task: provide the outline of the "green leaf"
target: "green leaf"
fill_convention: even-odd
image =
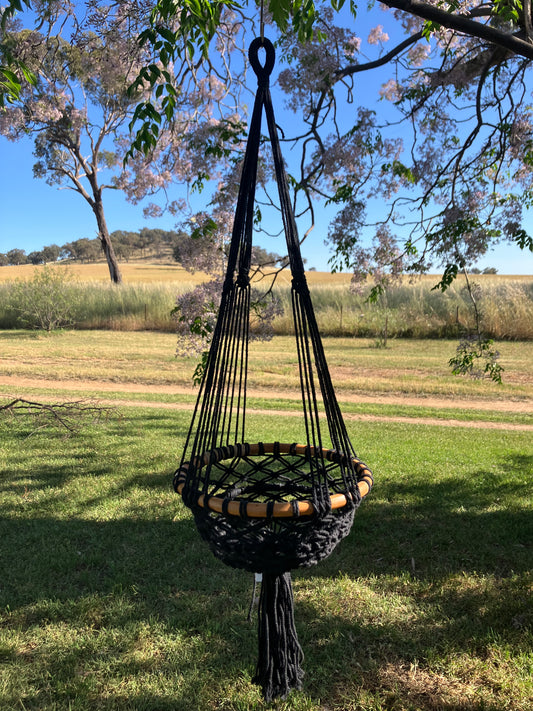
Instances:
[[[334,195],[326,201],[325,205],[336,204],[347,202],[353,197],[354,190],[352,185],[344,184],[338,186]]]
[[[408,182],[412,184],[417,182],[416,178],[410,168],[409,168],[399,161],[395,160],[391,163],[382,165],[382,172],[387,172],[392,170],[393,175],[402,178]]]
[[[386,289],[383,284],[375,284],[371,289],[369,295],[366,300],[367,302],[372,303],[377,303],[381,295],[385,293]]]
[[[157,29],[158,34],[170,43],[170,44],[174,44],[176,42],[177,34],[168,28],[160,25]]]
[[[441,25],[435,22],[431,21],[425,21],[422,28],[422,36],[429,42],[434,32],[440,30]]]
[[[527,234],[524,229],[519,229],[512,238],[518,245],[522,249],[526,249],[533,252],[533,237]]]
[[[0,25],[1,29],[5,29],[8,20],[12,17],[18,12],[22,12],[25,6],[27,10],[31,10],[31,4],[30,0],[9,0],[7,6],[0,8],[0,18],[1,16]]]
[[[446,266],[440,281],[436,285],[432,287],[432,290],[441,290],[443,293],[450,286],[457,277],[458,272],[459,268],[457,264],[449,264]]]

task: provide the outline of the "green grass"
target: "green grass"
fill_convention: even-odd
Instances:
[[[27,417],[3,417],[0,422],[0,707],[4,710],[99,710],[136,711],[247,710],[267,708],[251,681],[256,658],[256,629],[246,619],[251,591],[251,575],[224,567],[210,555],[170,483],[189,423],[190,412],[122,407],[118,415],[68,438],[58,428],[37,429]],[[304,690],[271,707],[288,711],[418,711],[464,709],[529,711],[533,697],[533,578],[531,569],[533,532],[533,444],[531,433],[431,427],[409,423],[347,422],[357,452],[375,470],[376,486],[357,514],[353,531],[325,563],[294,573],[296,624],[306,656]],[[250,439],[291,439],[295,418],[275,414],[250,417]]]
[[[211,556],[170,484],[188,428],[196,391],[189,386],[194,360],[174,359],[175,335],[156,333],[66,331],[48,337],[21,331],[0,332],[0,405],[10,395],[62,400],[88,396],[114,401],[139,401],[137,408],[120,404],[108,420],[90,423],[72,437],[43,420],[0,416],[0,709],[10,711],[116,710],[123,711],[260,710],[266,707],[251,680],[257,655],[255,622],[246,622],[252,583],[249,574],[226,568]],[[306,654],[304,690],[270,707],[285,711],[502,711],[530,711],[533,703],[533,489],[533,437],[511,426],[531,423],[533,343],[500,344],[507,378],[502,386],[450,376],[445,364],[453,342],[394,340],[387,349],[374,349],[372,339],[325,339],[326,353],[355,450],[375,470],[376,486],[357,514],[353,531],[326,562],[293,574],[298,634]],[[249,440],[299,440],[294,350],[291,338],[277,338],[251,347],[252,387],[249,403]],[[451,427],[450,419],[468,423],[485,421],[505,429]],[[446,395],[450,406],[430,407],[431,397]],[[405,419],[394,422],[360,420],[362,415]],[[449,426],[422,423],[425,416]]]
[[[193,358],[174,358],[177,337],[172,334],[141,332],[83,331],[66,331],[49,337],[32,331],[0,331],[0,367],[2,375],[17,378],[70,381],[73,388],[77,382],[89,383],[93,381],[136,385],[149,392],[151,387],[173,389],[189,388],[192,395],[191,380],[196,362]],[[476,380],[452,376],[446,362],[455,352],[455,341],[402,339],[392,340],[387,349],[374,348],[372,339],[324,339],[324,346],[333,381],[341,399],[368,393],[394,393],[422,397],[434,395],[456,398],[498,399],[510,402],[533,397],[533,342],[519,343],[509,342],[497,343],[504,371],[502,387],[487,380]],[[297,359],[293,337],[275,337],[271,342],[251,343],[249,388],[266,390],[282,397],[299,388]]]

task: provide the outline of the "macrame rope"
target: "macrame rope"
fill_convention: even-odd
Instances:
[[[259,656],[255,675],[253,681],[261,685],[265,700],[269,702],[278,697],[285,698],[291,689],[300,689],[304,673],[301,667],[303,659],[303,652],[298,641],[293,612],[294,604],[290,572],[279,575],[263,575],[258,613],[259,645]]]
[[[263,45],[264,39],[264,0],[261,0],[260,9],[260,36],[261,42]]]
[[[303,657],[295,629],[290,570],[315,563],[327,557],[351,528],[355,510],[372,483],[372,474],[355,455],[334,392],[308,288],[268,82],[276,59],[273,45],[262,36],[251,43],[249,57],[258,82],[243,165],[221,302],[204,374],[179,469],[175,473],[174,486],[193,513],[199,533],[219,559],[229,565],[263,575],[258,618],[259,656],[255,677],[267,700],[286,695],[293,688],[300,688],[303,675],[301,664]],[[255,199],[263,113],[266,119],[292,278],[291,295],[305,439],[303,443],[247,443],[247,390],[250,326],[251,290],[250,280]],[[259,61],[258,50],[264,49],[264,64]],[[321,424],[325,419],[327,434]]]

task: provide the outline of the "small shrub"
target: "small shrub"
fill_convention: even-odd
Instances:
[[[23,327],[44,330],[48,332],[71,325],[74,321],[73,317],[76,299],[71,277],[65,268],[45,266],[34,274],[31,280],[18,280],[14,283],[10,297],[10,309],[16,313],[19,322]]]
[[[452,374],[457,375],[468,375],[474,378],[481,378],[486,376],[496,383],[501,384],[504,368],[497,362],[500,356],[499,352],[494,347],[494,341],[491,339],[474,336],[470,337],[464,337],[457,346],[456,355],[449,360],[449,365],[452,369]]]

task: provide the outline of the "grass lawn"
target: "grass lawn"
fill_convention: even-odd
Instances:
[[[267,708],[251,681],[257,656],[255,622],[246,622],[252,583],[250,574],[224,567],[205,548],[188,513],[170,487],[191,413],[154,408],[122,407],[108,418],[69,437],[59,428],[21,416],[0,418],[0,706],[2,710],[142,711],[248,710]],[[349,430],[359,455],[375,470],[376,486],[357,514],[353,531],[325,563],[294,573],[296,626],[306,655],[304,689],[269,707],[287,711],[450,711],[454,709],[530,711],[533,706],[533,439],[530,432],[482,430],[403,423],[349,421]],[[249,439],[290,441],[295,417],[257,414]],[[77,354],[93,365],[89,343]],[[130,367],[141,378],[144,365]]]
[[[108,419],[90,423],[71,436],[50,422],[5,414],[0,419],[0,710],[198,711],[267,709],[252,681],[256,659],[256,620],[246,621],[253,583],[250,574],[224,567],[208,551],[171,484],[189,422],[196,392],[190,385],[195,360],[174,358],[176,337],[171,334],[68,330],[48,337],[18,330],[0,332],[0,405],[10,396],[63,400],[91,396],[117,404]],[[533,705],[533,530],[532,343],[501,343],[504,385],[453,377],[445,366],[456,345],[446,341],[392,340],[388,349],[376,349],[371,339],[325,339],[326,354],[356,452],[375,470],[376,486],[357,514],[353,530],[326,562],[293,574],[297,630],[306,655],[304,689],[269,707],[287,711],[502,711],[530,711]],[[298,440],[296,361],[291,337],[278,337],[251,347],[249,441]]]
[[[473,398],[509,401],[533,398],[533,342],[503,342],[497,344],[504,370],[502,387],[487,380],[477,380],[453,376],[447,364],[455,352],[457,341],[442,340],[394,339],[386,349],[375,348],[373,339],[361,338],[324,338],[324,346],[332,378],[341,398],[343,394],[386,393],[424,397],[436,395],[448,398]],[[119,390],[127,384],[141,386],[150,393],[150,386],[167,386],[171,389],[189,388],[197,359],[175,358],[176,334],[144,332],[90,331],[65,331],[49,336],[30,331],[0,330],[0,375],[14,379],[22,377],[53,382],[59,379],[69,381],[74,388],[77,383],[103,382],[116,383]],[[250,348],[250,388],[267,390],[276,397],[299,389],[297,358],[293,336],[278,336],[267,342],[253,342]]]

